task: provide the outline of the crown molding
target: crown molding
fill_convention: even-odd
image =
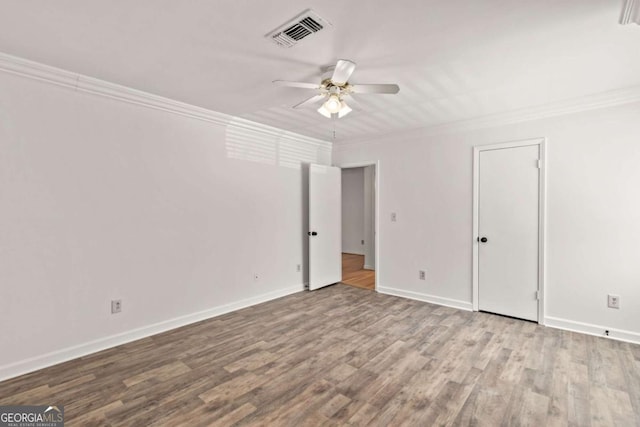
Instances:
[[[0,71],[43,82],[67,88],[76,91],[104,97],[119,101],[180,115],[236,129],[242,132],[254,132],[280,140],[286,140],[309,144],[325,150],[332,150],[332,143],[327,141],[302,135],[234,116],[218,112],[113,83],[68,71],[0,52]]]
[[[629,87],[546,104],[524,108],[478,117],[426,127],[419,127],[403,131],[398,131],[378,134],[374,137],[362,137],[339,143],[333,145],[333,151],[339,151],[349,149],[359,146],[383,141],[393,135],[396,140],[400,137],[423,136],[474,130],[497,127],[513,124],[538,120],[622,105],[631,103],[640,102],[640,86]]]
[[[311,137],[200,107],[152,94],[146,92],[28,60],[0,52],[0,71],[82,92],[209,122],[242,132],[254,132],[280,140],[294,141],[311,145],[327,151],[335,150],[340,151],[358,146],[382,141],[392,135],[396,138],[400,137],[421,136],[496,127],[523,122],[531,121],[621,105],[640,101],[640,85],[552,103],[431,126],[389,132],[375,135],[375,137],[365,136],[334,144],[328,141]]]

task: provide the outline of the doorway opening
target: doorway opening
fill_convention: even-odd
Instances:
[[[376,215],[375,211],[376,201],[376,164],[371,164],[362,166],[343,166],[341,184],[342,188],[342,283],[359,288],[372,290],[376,290]]]

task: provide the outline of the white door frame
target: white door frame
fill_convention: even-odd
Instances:
[[[380,160],[376,161],[369,161],[353,163],[334,164],[334,166],[340,167],[342,169],[346,169],[370,166],[375,166],[374,205],[374,245],[375,271],[374,269],[375,277],[375,291],[377,292],[379,286],[380,268],[379,256],[380,252],[379,237],[379,217],[380,219],[379,211],[380,167]]]
[[[546,206],[546,138],[541,137],[532,139],[495,144],[474,146],[473,153],[473,234],[472,238],[473,246],[473,288],[472,297],[473,311],[479,311],[479,244],[476,240],[479,236],[479,158],[482,151],[538,145],[540,152],[539,195],[538,254],[538,324],[544,324],[545,314],[545,251],[546,230],[545,226]]]

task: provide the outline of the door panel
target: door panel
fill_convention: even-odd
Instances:
[[[485,238],[487,242],[479,242],[479,309],[485,311],[538,321],[538,309],[537,292],[538,288],[539,202],[539,145],[528,146],[481,151],[479,155],[479,238]]]
[[[309,168],[309,279],[309,291],[342,281],[341,250],[342,237],[341,232],[341,168],[311,164]]]

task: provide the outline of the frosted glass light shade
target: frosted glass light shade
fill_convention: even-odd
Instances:
[[[340,98],[337,95],[334,94],[330,95],[328,99],[323,105],[324,108],[331,113],[338,113],[342,107]]]
[[[352,110],[349,106],[336,95],[331,95],[327,101],[320,106],[317,111],[325,117],[330,118],[336,113],[338,118],[341,118],[350,113]],[[337,101],[337,104],[334,102]]]
[[[352,110],[343,100],[342,102],[342,107],[338,113],[338,118],[341,118],[350,113]]]

